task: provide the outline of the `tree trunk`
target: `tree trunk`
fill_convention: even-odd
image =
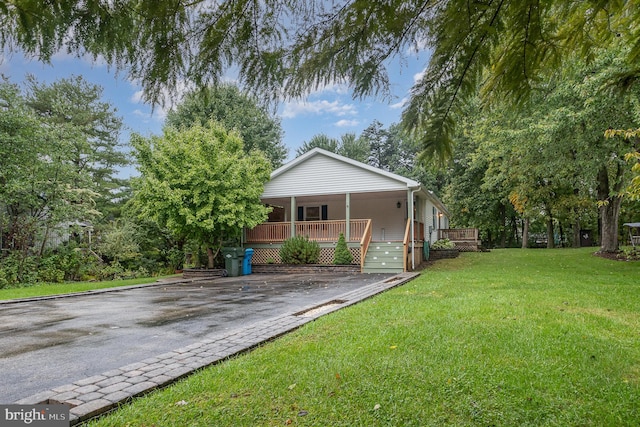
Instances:
[[[529,232],[529,218],[525,218],[524,220],[522,234],[522,246],[521,246],[523,249],[528,248]]]
[[[214,268],[214,264],[215,256],[212,248],[211,247],[207,247],[207,255],[208,259],[207,268],[212,269]]]
[[[49,223],[47,222],[44,233],[42,237],[42,240],[38,254],[40,256],[42,256],[44,252],[48,238],[49,233],[50,229]]]
[[[602,222],[601,243],[600,252],[609,252],[614,253],[619,250],[618,231],[618,219],[622,198],[618,196],[612,197],[608,204],[600,206],[599,211]]]
[[[573,229],[572,232],[573,236],[572,240],[572,247],[576,248],[580,248],[581,246],[580,220],[576,219],[573,225]]]
[[[515,247],[516,247],[518,243],[518,223],[517,219],[515,215],[511,215],[510,220],[511,226],[510,237],[510,241],[514,248]]]
[[[553,215],[550,207],[546,206],[545,205],[545,209],[547,214],[546,230],[547,242],[547,248],[552,249],[555,247],[554,234]]]
[[[618,232],[618,226],[620,207],[622,202],[622,198],[619,194],[623,186],[622,176],[624,171],[621,165],[617,163],[617,167],[614,178],[615,180],[614,188],[610,191],[609,174],[606,166],[602,166],[598,174],[598,190],[599,213],[601,224],[601,243],[600,252],[606,252],[613,253],[619,251]]]
[[[506,214],[506,208],[504,204],[500,204],[499,208],[500,228],[500,234],[499,238],[500,240],[499,247],[501,248],[505,248],[506,246],[506,219],[507,221]]]

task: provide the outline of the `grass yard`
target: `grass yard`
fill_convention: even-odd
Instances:
[[[0,300],[6,300],[63,294],[118,287],[142,284],[153,283],[161,277],[148,277],[144,278],[128,279],[108,281],[76,282],[62,283],[40,284],[15,288],[0,289]]]
[[[377,297],[325,317],[250,353],[204,370],[165,389],[157,391],[89,424],[95,426],[399,426],[637,426],[640,419],[640,262],[617,262],[591,256],[594,249],[564,250],[525,250],[515,249],[461,255],[459,259],[438,261],[416,280]]]

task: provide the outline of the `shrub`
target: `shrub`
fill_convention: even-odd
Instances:
[[[343,233],[340,233],[338,241],[336,246],[334,255],[333,264],[338,265],[350,265],[353,260],[353,256],[349,250]]]
[[[184,251],[176,247],[172,247],[174,248],[167,249],[163,251],[163,255],[166,260],[167,266],[172,270],[179,270],[184,268],[185,260],[185,255]]]
[[[41,259],[38,268],[38,282],[60,283],[64,282],[65,276],[65,271],[59,268],[60,262],[60,256],[56,255],[50,255]]]
[[[435,242],[431,245],[431,249],[437,250],[440,249],[455,249],[455,244],[448,239],[440,239]]]
[[[106,226],[96,244],[96,251],[107,261],[115,262],[126,267],[131,267],[141,257],[140,248],[138,241],[138,229],[136,225],[129,221],[120,219],[112,222]]]
[[[296,236],[286,240],[283,244],[280,250],[280,256],[283,263],[292,264],[315,264],[319,261],[320,248],[318,243],[309,240],[308,237]]]
[[[36,256],[29,256],[21,251],[13,251],[8,254],[10,255],[0,258],[1,281],[3,287],[13,287],[22,284],[33,284],[38,283],[38,261]]]

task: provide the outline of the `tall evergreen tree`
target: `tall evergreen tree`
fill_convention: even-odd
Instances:
[[[89,83],[81,76],[77,76],[58,80],[50,84],[38,82],[33,76],[28,76],[26,102],[35,112],[41,121],[58,130],[65,138],[58,140],[52,140],[51,144],[56,145],[66,141],[65,149],[68,162],[76,173],[78,178],[86,176],[87,180],[83,183],[77,182],[100,195],[96,199],[98,211],[105,212],[112,208],[125,183],[123,179],[117,177],[118,168],[130,164],[123,146],[119,141],[122,120],[113,106],[102,100],[103,90],[100,86]]]

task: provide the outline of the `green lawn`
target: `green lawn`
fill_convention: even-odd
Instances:
[[[63,294],[93,290],[141,284],[153,283],[161,277],[148,277],[146,278],[126,279],[122,280],[104,281],[58,283],[42,284],[17,288],[0,289],[0,300],[6,300]]]
[[[463,254],[459,259],[438,261],[416,280],[367,301],[322,318],[251,353],[204,370],[168,388],[139,399],[89,425],[100,426],[360,426],[637,426],[640,414],[640,263],[609,261],[592,256],[593,249],[572,250],[495,250],[490,253]]]

